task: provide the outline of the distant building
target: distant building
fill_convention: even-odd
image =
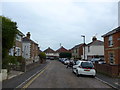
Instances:
[[[25,35],[20,31],[18,29],[18,34],[16,34],[15,42],[15,46],[14,44],[13,49],[12,47],[9,51],[9,55],[16,56],[22,56],[22,37]]]
[[[84,44],[80,44],[75,46],[70,50],[72,54],[72,58],[77,59],[81,59],[83,55],[83,48]]]
[[[85,59],[88,60],[92,59],[93,58],[100,58],[104,59],[104,42],[99,40],[96,40],[98,39],[94,36],[92,39],[92,42],[88,43],[87,45],[86,43],[85,50]],[[84,59],[84,47],[83,50],[83,54],[82,59]]]
[[[22,47],[23,45],[23,57],[25,58],[29,65],[29,63],[37,62],[39,59],[39,55],[38,57],[39,52],[39,48],[37,43],[36,43],[32,40],[30,38],[31,34],[30,36],[30,32],[28,32],[26,36],[26,37],[23,38]]]
[[[56,58],[59,57],[59,54],[54,51],[54,50],[49,47],[45,50],[44,51],[46,54],[46,58],[50,59],[52,57]]]
[[[58,54],[60,58],[60,52],[61,53],[71,53],[70,50],[68,50],[62,46],[57,50],[56,49],[56,54]]]
[[[56,51],[57,53],[66,52],[71,52],[62,46],[57,50]]]
[[[116,65],[120,65],[120,25],[119,27],[103,35],[102,37],[104,37],[104,43],[105,41],[104,46],[105,56],[105,60],[107,64]]]

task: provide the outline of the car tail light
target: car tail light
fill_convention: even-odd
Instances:
[[[96,69],[94,67],[91,69]]]

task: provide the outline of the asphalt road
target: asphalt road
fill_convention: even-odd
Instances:
[[[78,77],[74,74],[73,74],[71,69],[69,68],[65,68],[67,67],[60,62],[58,61],[51,61],[47,67],[44,71],[44,72],[40,74],[37,78],[30,83],[31,84],[26,87],[29,88],[112,88],[106,84],[103,83],[95,78],[83,76],[82,77]]]

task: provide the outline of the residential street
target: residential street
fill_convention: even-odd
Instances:
[[[44,71],[43,73],[42,73],[34,80],[33,81],[27,88],[111,88],[111,87],[103,83],[95,78],[82,76],[83,77],[78,77],[74,74],[72,72],[70,68],[65,68],[67,67],[58,61],[51,61],[47,67]]]

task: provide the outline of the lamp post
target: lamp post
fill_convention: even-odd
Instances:
[[[85,59],[85,35],[81,35],[82,38],[83,36],[84,46],[84,61]]]

